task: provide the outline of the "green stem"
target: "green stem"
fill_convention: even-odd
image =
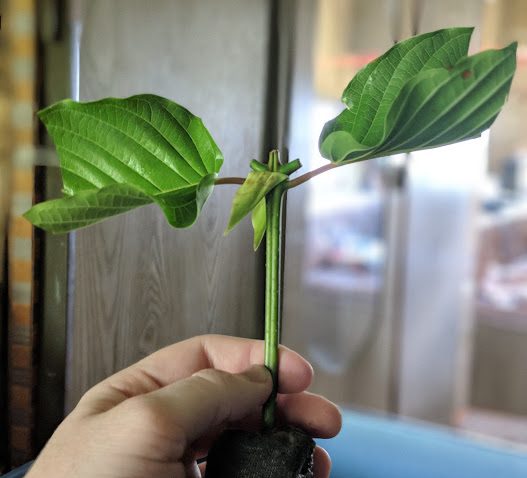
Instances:
[[[271,371],[273,379],[273,393],[264,406],[263,415],[264,428],[271,428],[275,426],[276,406],[276,398],[278,379],[278,350],[280,338],[281,318],[281,254],[282,232],[282,201],[285,188],[283,183],[272,189],[267,198],[266,263],[265,306],[265,355],[264,362],[267,368]],[[279,167],[279,151],[272,150],[269,157],[269,170],[277,171]]]
[[[302,167],[302,165],[299,159],[296,159],[292,161],[284,164],[279,167],[279,172],[289,175],[293,173]]]
[[[290,181],[288,185],[288,189],[296,187],[308,181],[314,177],[327,171],[349,163],[343,162],[340,163],[330,163],[316,169],[303,174],[297,178]]]
[[[215,180],[215,184],[218,185],[231,184],[240,185],[244,183],[245,179],[246,178],[234,177],[225,177],[223,178],[219,178]]]
[[[250,166],[253,171],[260,172],[266,171],[269,169],[268,168],[267,164],[262,163],[254,159],[250,161]]]

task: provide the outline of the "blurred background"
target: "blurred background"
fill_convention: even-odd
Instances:
[[[332,171],[289,193],[287,203],[283,342],[308,357],[315,369],[314,392],[321,393],[349,409],[435,427],[515,452],[527,449],[527,138],[523,122],[527,115],[527,6],[523,0],[200,0],[1,0],[0,9],[0,473],[31,459],[86,389],[104,377],[168,343],[209,332],[261,338],[263,310],[263,255],[252,253],[252,231],[247,222],[223,239],[234,187],[218,187],[195,228],[172,231],[156,209],[148,207],[67,236],[52,236],[33,230],[20,215],[34,202],[60,195],[61,181],[54,151],[34,112],[64,97],[85,100],[150,92],[172,98],[203,118],[226,157],[222,175],[246,175],[249,159],[265,157],[269,149],[279,146],[284,157],[300,158],[306,171],[324,163],[316,147],[321,126],[343,109],[339,95],[356,72],[396,42],[414,34],[452,26],[474,26],[471,53],[518,41],[518,68],[508,103],[491,130],[478,139],[428,151],[373,160]]]

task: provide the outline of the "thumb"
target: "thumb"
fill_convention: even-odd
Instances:
[[[202,370],[187,378],[176,382],[144,396],[145,399],[153,400],[165,416],[185,435],[186,443],[191,443],[208,432],[213,428],[225,422],[238,420],[246,416],[265,403],[272,391],[272,377],[268,370],[262,365],[257,365],[240,374],[233,374],[213,369]]]

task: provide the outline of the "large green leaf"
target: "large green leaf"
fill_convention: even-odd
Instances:
[[[125,184],[114,184],[98,189],[81,191],[76,195],[44,202],[38,204],[25,213],[25,217],[36,226],[57,233],[61,233],[80,228],[93,224],[107,218],[153,202],[151,198],[135,188]]]
[[[478,136],[491,125],[505,102],[516,66],[516,43],[501,50],[490,50],[470,57],[466,56],[472,28],[453,28],[420,35],[397,44],[383,55],[369,64],[355,76],[343,93],[343,101],[347,108],[334,119],[326,123],[320,137],[319,146],[322,155],[334,162],[362,160],[385,155],[439,146]]]
[[[169,100],[153,95],[139,95],[123,99],[109,98],[84,104],[65,99],[38,113],[54,142],[58,152],[66,197],[37,205],[25,215],[28,219],[43,228],[55,232],[66,232],[154,201],[161,207],[169,223],[175,227],[188,227],[194,222],[213,187],[215,177],[223,162],[222,154],[200,119],[181,106]]]

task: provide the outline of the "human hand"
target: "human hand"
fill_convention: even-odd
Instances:
[[[262,406],[272,391],[272,381],[269,372],[259,364],[263,355],[263,341],[211,335],[197,337],[166,347],[101,382],[86,393],[76,407],[57,429],[29,472],[26,478],[93,478],[143,478],[147,476],[178,478],[199,478],[204,471],[204,464],[197,466],[196,460],[207,455],[208,447],[224,427],[251,428],[258,422]],[[278,409],[282,420],[300,427],[315,437],[329,438],[337,434],[341,425],[340,413],[335,405],[323,398],[305,391],[312,381],[312,368],[302,357],[285,347],[280,347]],[[315,478],[328,478],[331,462],[326,452],[317,446],[315,451],[314,466]]]

